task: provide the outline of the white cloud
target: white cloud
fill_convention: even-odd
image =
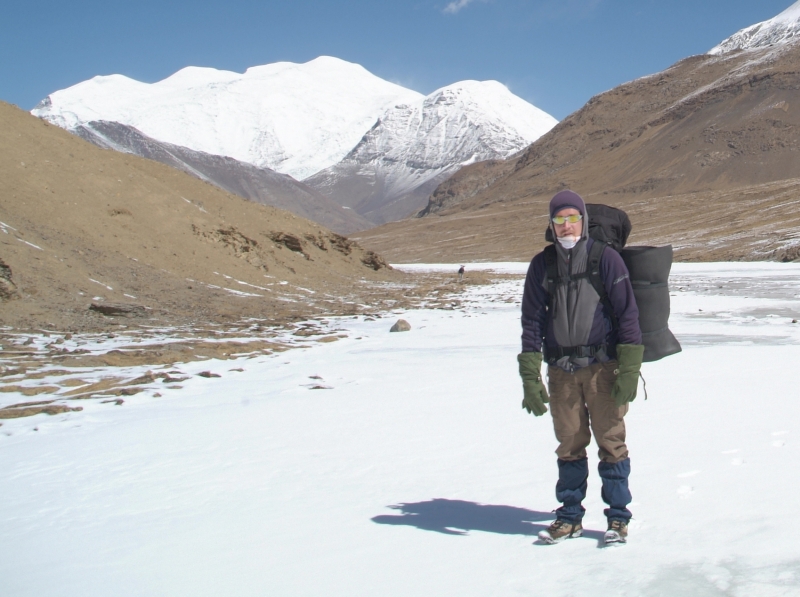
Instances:
[[[471,4],[477,0],[453,0],[444,8],[443,12],[447,14],[455,14],[470,4]],[[481,1],[487,1],[485,0],[478,0]]]

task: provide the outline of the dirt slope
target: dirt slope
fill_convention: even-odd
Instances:
[[[387,281],[401,280],[403,275],[387,268],[381,258],[343,237],[287,212],[247,201],[176,170],[153,161],[98,148],[9,104],[0,103],[0,310],[3,326],[88,329],[107,326],[109,319],[88,308],[92,304],[122,303],[140,307],[132,312],[139,320],[157,324],[238,320],[245,317],[271,318],[359,310],[357,303],[380,291]]]
[[[287,210],[341,234],[347,234],[372,227],[372,223],[306,185],[285,174],[280,174],[268,168],[260,168],[228,157],[213,155],[155,140],[145,135],[133,127],[114,122],[92,121],[69,131],[102,148],[115,150],[151,159],[176,168],[213,184],[228,192],[262,204]]]
[[[542,246],[547,201],[556,191],[570,187],[591,201],[619,206],[629,211],[635,228],[630,242],[640,244],[674,243],[678,259],[795,259],[799,256],[800,192],[800,99],[800,47],[799,43],[719,56],[697,56],[685,59],[663,72],[627,83],[595,97],[512,161],[477,164],[465,168],[437,188],[421,218],[391,224],[357,234],[355,238],[393,261],[525,259]]]

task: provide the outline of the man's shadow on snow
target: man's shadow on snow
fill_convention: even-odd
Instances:
[[[551,521],[555,518],[553,512],[540,512],[512,506],[484,504],[460,500],[435,499],[427,501],[412,503],[402,503],[388,507],[401,512],[396,515],[379,515],[372,518],[373,522],[380,524],[413,526],[423,530],[452,535],[467,535],[471,531],[479,531],[510,535],[536,536],[538,532],[547,528],[549,524],[537,524],[544,521]],[[603,533],[598,531],[584,531],[584,537],[593,538],[602,543]]]

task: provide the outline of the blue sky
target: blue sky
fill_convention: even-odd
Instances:
[[[97,75],[118,73],[146,82],[157,81],[188,65],[206,66],[242,72],[250,66],[280,61],[304,62],[324,54],[359,63],[378,76],[427,94],[439,87],[465,79],[499,80],[520,96],[560,119],[581,107],[591,96],[632,79],[664,69],[683,57],[704,52],[740,28],[773,17],[792,4],[792,0],[378,0],[319,1],[311,0],[245,0],[177,2],[149,0],[7,1],[0,24],[0,99],[30,109],[48,94]]]

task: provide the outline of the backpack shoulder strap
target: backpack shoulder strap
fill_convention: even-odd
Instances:
[[[619,325],[618,319],[605,287],[604,282],[600,273],[600,262],[603,254],[606,249],[606,244],[595,240],[588,252],[587,268],[592,285],[599,296],[602,304],[610,320],[614,330],[618,329]]]
[[[553,308],[553,292],[558,280],[557,256],[555,246],[552,243],[544,248],[544,256],[546,269],[545,278],[543,282],[543,286],[547,294],[547,301],[546,308],[548,312],[552,314]]]
[[[545,284],[545,288],[550,294],[552,286],[557,283],[558,277],[557,256],[555,246],[552,243],[544,248],[544,256],[546,269]]]

